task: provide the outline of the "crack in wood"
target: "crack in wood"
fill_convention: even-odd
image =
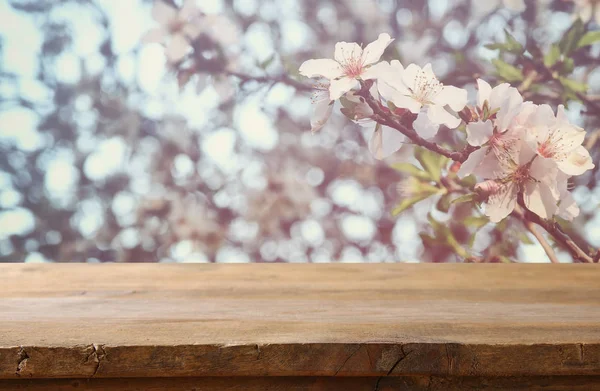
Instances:
[[[23,346],[20,346],[19,350],[17,354],[18,357],[17,362],[17,366],[15,371],[15,375],[20,377],[21,375],[21,371],[22,371],[26,368],[28,359],[30,358]]]
[[[394,370],[399,364],[401,362],[410,354],[412,353],[412,351],[406,352],[404,350],[404,345],[400,345],[402,356],[398,359],[384,376],[380,376],[377,380],[375,386],[374,391],[378,391],[379,390],[379,386],[382,379],[383,378],[391,375]]]
[[[88,346],[92,349],[91,353],[87,356],[84,363],[88,363],[92,359],[95,363],[95,367],[93,372],[90,377],[95,377],[99,370],[102,362],[106,357],[106,352],[103,345],[90,344],[92,345]]]
[[[342,364],[336,371],[333,376],[337,376],[340,371],[353,356],[359,351],[362,346],[363,345],[358,345],[358,346],[346,359]]]

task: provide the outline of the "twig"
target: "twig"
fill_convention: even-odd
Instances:
[[[538,225],[545,229],[549,234],[571,254],[575,261],[578,261],[588,263],[593,263],[593,258],[582,249],[566,234],[562,230],[558,224],[554,221],[544,219],[529,210],[524,204],[523,200],[519,198],[519,204],[523,210],[521,213],[524,220]]]
[[[467,159],[470,153],[474,150],[470,145],[459,151],[452,151],[442,147],[435,143],[421,138],[414,130],[407,127],[398,121],[397,116],[391,113],[385,111],[377,100],[373,98],[369,91],[370,83],[361,82],[361,90],[357,93],[366,100],[365,101],[374,112],[373,119],[377,122],[395,129],[410,139],[415,144],[446,157],[454,161],[463,162]]]
[[[548,257],[552,263],[560,263],[553,248],[551,246],[541,233],[537,231],[534,224],[530,221],[523,221],[525,226],[536,238],[546,253]]]
[[[307,84],[305,84],[294,79],[285,74],[281,74],[276,76],[255,76],[247,74],[236,72],[230,71],[226,71],[225,74],[231,76],[238,78],[242,83],[246,83],[252,81],[260,83],[274,83],[272,84],[280,83],[288,85],[293,87],[301,91],[313,91],[313,87]]]

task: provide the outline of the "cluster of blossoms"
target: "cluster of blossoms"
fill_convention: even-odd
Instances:
[[[192,42],[202,34],[206,34],[216,41],[223,45],[232,45],[238,40],[237,27],[227,18],[221,15],[204,15],[197,6],[197,0],[185,0],[180,8],[176,8],[162,0],[156,0],[153,4],[151,13],[158,26],[148,31],[142,38],[143,43],[160,43],[165,45],[165,54],[169,64],[175,64],[183,60],[192,48]]]
[[[485,203],[485,212],[492,222],[499,222],[513,211],[520,199],[530,211],[545,219],[557,215],[570,221],[578,214],[579,210],[567,188],[568,179],[594,167],[590,154],[582,145],[586,131],[568,122],[562,105],[555,116],[551,106],[524,102],[518,90],[505,83],[493,88],[483,80],[477,80],[478,92],[475,106],[468,105],[467,91],[453,86],[445,86],[436,77],[430,64],[421,67],[413,63],[405,67],[398,61],[385,62],[379,60],[392,40],[388,34],[381,34],[377,40],[362,48],[357,43],[336,43],[334,59],[308,60],[301,65],[300,72],[304,76],[321,78],[314,100],[314,113],[311,123],[313,132],[322,128],[332,112],[335,102],[340,100],[344,114],[371,132],[369,147],[375,158],[382,159],[394,153],[410,138],[431,139],[438,133],[440,125],[457,130],[464,122],[469,154],[457,173],[460,178],[474,174],[480,181],[475,187],[480,200]],[[373,80],[369,93],[378,106],[393,122],[387,122],[377,115],[361,95],[367,80]]]

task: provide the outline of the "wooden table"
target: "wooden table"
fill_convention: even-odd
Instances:
[[[116,264],[95,265],[75,264],[31,265],[0,264],[0,390],[381,390],[600,390],[600,268],[596,265],[358,264],[301,265],[281,264],[200,265]]]

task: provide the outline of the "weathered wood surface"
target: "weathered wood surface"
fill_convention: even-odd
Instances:
[[[456,391],[484,391],[498,390],[521,391],[600,391],[600,377],[592,376],[503,377],[497,378],[465,377],[408,376],[379,377],[223,377],[201,378],[190,377],[170,378],[131,378],[55,379],[0,380],[0,391],[24,390],[29,391],[116,391],[280,391]]]
[[[424,265],[396,264],[326,265],[186,265],[120,264],[102,265],[64,264],[56,265],[0,265],[0,379],[49,378],[83,378],[229,376],[407,376],[538,376],[586,376],[588,380],[600,375],[600,268],[593,265]]]

